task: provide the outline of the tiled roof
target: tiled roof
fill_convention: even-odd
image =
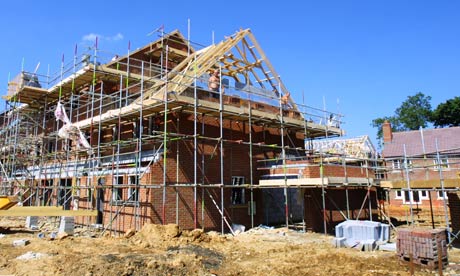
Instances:
[[[393,137],[392,141],[384,144],[382,155],[386,158],[401,156],[404,156],[404,144],[406,148],[406,153],[408,157],[413,156],[419,156],[425,154],[436,154],[436,140],[437,138],[438,148],[440,153],[459,154],[460,152],[460,127],[452,127],[450,128],[427,129],[401,132],[393,132]],[[422,141],[422,132],[423,134],[423,144]],[[423,145],[424,143],[425,151],[423,149]]]

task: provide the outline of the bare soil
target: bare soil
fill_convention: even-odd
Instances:
[[[37,231],[29,231],[23,227],[25,219],[0,218],[0,233],[4,234],[0,239],[0,275],[144,275],[354,275],[409,275],[409,267],[399,262],[395,252],[363,252],[347,248],[334,248],[331,242],[333,237],[312,233],[302,233],[284,228],[270,229],[254,229],[236,236],[222,235],[214,232],[204,233],[200,230],[183,231],[176,225],[146,225],[138,232],[133,231],[124,236],[114,237],[108,233],[102,234],[87,228],[77,228],[74,236],[49,238],[54,226],[49,221],[41,224]],[[444,275],[453,275],[460,274],[460,251],[452,248],[449,252],[449,265],[444,271]],[[415,275],[435,275],[436,271],[415,267]],[[30,243],[23,246],[13,246],[13,241],[26,238]]]

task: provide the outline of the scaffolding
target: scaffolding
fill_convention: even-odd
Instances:
[[[23,71],[9,82],[6,111],[2,114],[3,125],[0,132],[1,146],[1,194],[19,196],[22,204],[31,206],[54,205],[69,209],[91,209],[100,212],[96,219],[85,218],[81,223],[102,223],[106,231],[123,231],[129,228],[139,229],[146,222],[183,223],[192,228],[218,227],[211,213],[218,212],[221,232],[231,231],[237,213],[247,212],[250,218],[248,224],[254,228],[258,194],[260,190],[282,189],[284,198],[281,203],[286,225],[292,225],[290,204],[293,190],[321,187],[325,222],[326,187],[342,187],[346,190],[348,208],[348,190],[354,186],[364,188],[367,192],[357,217],[369,201],[369,215],[372,220],[372,209],[369,191],[377,186],[373,176],[378,160],[374,155],[352,155],[348,152],[320,152],[309,147],[315,139],[336,137],[344,134],[341,115],[295,103],[287,89],[250,30],[239,31],[220,42],[204,47],[188,40],[177,30],[167,34],[159,30],[157,40],[145,46],[120,57],[100,49],[96,43],[90,51],[80,54],[76,51],[70,63],[62,61],[60,70],[55,74],[40,75],[36,72]],[[294,173],[298,179],[291,179],[292,170],[315,168],[320,172],[320,181]],[[219,90],[208,89],[208,73],[219,70]],[[343,168],[339,176],[324,173],[333,167]],[[348,175],[360,169],[360,178]],[[353,217],[348,209],[344,219]],[[273,175],[270,179],[263,180],[264,175]],[[249,192],[249,201],[244,197]]]

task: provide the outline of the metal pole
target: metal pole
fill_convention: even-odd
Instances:
[[[443,198],[443,203],[445,214],[446,229],[448,233],[448,241],[450,244],[451,240],[451,236],[450,234],[451,232],[449,228],[449,221],[447,205],[445,194],[444,181],[442,169],[442,165],[439,150],[438,144],[438,140],[436,137],[435,141],[436,149],[436,155],[438,164],[439,174],[440,181],[442,194]]]
[[[350,219],[350,214],[349,201],[349,197],[348,188],[346,185],[345,190],[346,202],[347,214],[347,218]]]
[[[164,89],[164,106],[165,104],[164,113],[164,124],[163,145],[164,149],[163,154],[163,183],[162,206],[162,222],[165,226],[166,222],[166,189],[167,167],[167,134],[168,128],[167,130],[167,125],[168,115],[167,117],[168,109],[168,59],[169,45],[166,45],[166,81]]]
[[[286,226],[288,229],[289,225],[289,215],[288,194],[287,184],[286,167],[286,157],[284,141],[284,124],[283,109],[283,105],[281,97],[281,83],[278,84],[279,90],[278,92],[279,96],[279,103],[280,121],[281,127],[280,125],[281,143],[281,150],[283,166],[284,182],[284,187],[285,211],[285,218]]]
[[[194,145],[194,172],[193,176],[194,180],[193,195],[194,203],[193,207],[194,213],[194,229],[198,228],[197,207],[197,153],[198,155],[197,148],[197,108],[198,104],[197,85],[196,59],[196,55],[194,58],[194,92],[194,141],[193,139]]]
[[[326,214],[326,210],[325,193],[326,193],[325,191],[324,184],[325,186],[324,179],[324,172],[323,159],[323,155],[322,148],[320,148],[320,173],[321,183],[322,199],[323,217],[323,222],[324,234],[327,234]]]
[[[176,184],[179,184],[179,174],[180,154],[179,148],[180,144],[178,139],[176,142]],[[175,209],[176,220],[175,220],[177,225],[179,225],[179,195],[177,187],[175,187],[175,205],[176,211]],[[177,132],[180,133],[180,113],[177,117]]]
[[[366,174],[368,189],[369,194],[368,199],[369,209],[369,213],[370,221],[373,221],[372,211],[371,196],[371,191],[370,193],[371,185],[369,179],[369,166],[368,159],[365,160],[366,168]]]
[[[345,187],[346,205],[347,211],[347,219],[351,219],[350,218],[349,201],[348,188],[347,189],[348,181],[347,169],[345,157],[344,155],[342,158],[342,163],[344,171],[344,175],[345,181],[344,185]]]
[[[249,158],[250,178],[250,206],[251,224],[251,228],[254,228],[254,205],[253,184],[253,154],[252,133],[252,110],[251,103],[249,103],[249,120],[248,124],[249,130]]]
[[[201,183],[204,187],[205,181],[205,161],[204,146],[205,146],[203,142],[202,144],[202,147],[201,152],[202,150],[201,159]],[[205,189],[203,186],[201,190],[202,191],[201,196],[202,194],[201,216],[202,214],[202,228],[204,231],[204,209],[205,193]],[[201,116],[202,123],[201,130],[201,134],[203,138],[205,135],[205,128],[204,113],[202,113]]]
[[[141,93],[140,100],[141,98],[141,103],[139,123],[138,146],[139,149],[138,154],[137,172],[136,172],[134,192],[135,194],[135,218],[137,218],[137,225],[135,221],[136,230],[139,230],[141,226],[140,215],[140,187],[139,189],[141,179],[140,177],[140,168],[142,164],[142,147],[143,125],[143,106],[144,72],[144,60],[141,63],[141,81],[140,85]]]
[[[221,229],[223,235],[224,233],[224,224],[225,220],[224,211],[225,213],[224,204],[224,171],[223,154],[224,150],[223,141],[223,104],[222,83],[222,69],[220,65],[219,66],[220,81],[219,88],[219,98],[220,102],[219,107],[219,115],[220,129],[219,127],[220,133],[220,183],[221,191],[221,211],[222,209],[221,218]]]
[[[406,146],[407,145],[403,144],[404,158],[404,166],[406,177],[407,187],[409,196],[410,208],[411,225],[413,225],[413,197],[410,186],[410,180],[409,173],[407,156],[406,151]]]

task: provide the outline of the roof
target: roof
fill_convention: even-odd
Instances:
[[[460,127],[453,127],[449,128],[425,129],[411,131],[399,132],[393,132],[393,137],[391,142],[384,143],[382,154],[385,158],[404,156],[404,144],[405,146],[407,156],[422,156],[426,154],[434,154],[437,152],[436,145],[436,140],[438,145],[438,149],[440,153],[449,154],[460,154]]]
[[[367,135],[354,138],[344,139],[338,139],[316,140],[311,141],[313,149],[318,152],[333,154],[346,155],[347,157],[358,158],[371,158],[376,156],[376,150],[368,136]],[[309,146],[307,141],[306,147],[308,150]]]

